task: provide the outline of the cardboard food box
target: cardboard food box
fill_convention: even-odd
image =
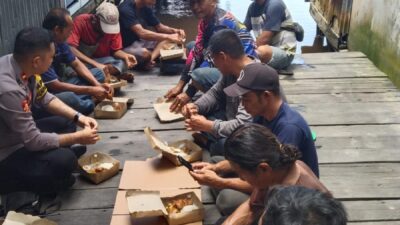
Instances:
[[[43,219],[37,216],[34,216],[21,213],[17,213],[13,211],[9,211],[3,223],[3,225],[56,225],[58,224],[54,222],[47,219]]]
[[[167,220],[169,225],[179,225],[193,222],[202,221],[204,214],[204,208],[200,200],[194,192],[188,192],[171,197],[161,197],[159,191],[142,191],[132,190],[126,192],[126,195],[129,213],[134,218],[154,217],[159,216],[164,216]]]
[[[184,116],[180,113],[170,112],[170,106],[171,106],[173,101],[167,102],[165,98],[161,97],[157,99],[153,105],[154,108],[157,114],[157,115],[161,122],[172,122],[182,120],[184,119]]]
[[[132,219],[131,215],[126,214],[128,215],[112,215],[111,221],[110,225],[168,225],[166,220],[162,217],[152,217],[136,219]],[[200,225],[204,224],[200,220],[199,222],[189,223],[185,225]]]
[[[189,173],[187,168],[182,166],[177,167],[170,162],[170,161],[160,157],[147,161],[125,161],[124,167],[121,178],[119,188],[121,190],[168,190],[191,189],[199,189],[200,187],[199,183],[193,179]]]
[[[163,60],[167,60],[172,59],[181,58],[185,56],[185,49],[182,45],[178,45],[175,43],[170,43],[165,46],[165,49],[161,49],[160,52],[160,59]]]
[[[147,138],[153,149],[160,151],[162,155],[173,163],[177,166],[181,165],[181,164],[176,156],[180,156],[189,162],[193,162],[198,161],[202,159],[202,148],[196,144],[192,141],[188,140],[181,140],[168,144],[167,142],[163,141],[147,126],[144,130]]]
[[[81,175],[87,178],[94,183],[98,184],[118,174],[120,166],[120,162],[107,154],[97,152],[92,154],[82,156],[78,161],[79,166]]]
[[[94,117],[97,119],[118,119],[122,117],[127,111],[127,107],[128,99],[126,98],[118,98],[114,99],[114,97],[112,101],[109,100],[100,102],[95,108],[94,113]]]
[[[115,77],[112,77],[110,81],[109,85],[115,89],[120,89],[122,87],[127,85],[127,81],[125,80],[121,80]]]
[[[111,225],[168,225],[167,219],[163,216],[140,218],[132,218],[129,214],[128,205],[126,197],[126,190],[159,191],[160,193],[160,197],[171,197],[188,192],[194,192],[201,200],[201,191],[199,183],[192,178],[185,167],[177,167],[168,160],[159,156],[145,161],[125,161],[118,191],[111,221]],[[202,221],[198,221],[198,222],[185,224],[188,225],[202,225]]]

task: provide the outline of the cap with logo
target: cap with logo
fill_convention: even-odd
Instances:
[[[119,13],[118,8],[113,4],[108,2],[104,2],[98,6],[96,10],[96,15],[99,17],[100,21],[100,25],[103,32],[109,34],[117,34],[120,32],[119,17]]]
[[[238,79],[235,83],[225,88],[224,91],[226,95],[233,97],[241,96],[251,91],[264,91],[279,90],[279,78],[278,74],[275,69],[265,64],[256,62],[258,63],[252,63],[244,67],[244,69],[242,70]]]

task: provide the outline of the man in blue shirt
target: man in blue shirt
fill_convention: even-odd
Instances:
[[[47,14],[42,24],[44,28],[52,32],[55,40],[56,53],[51,67],[46,72],[42,74],[42,79],[48,89],[64,102],[76,110],[86,115],[91,113],[94,108],[93,98],[99,100],[103,100],[112,89],[106,84],[102,84],[106,78],[102,70],[95,68],[89,70],[71,51],[69,46],[66,42],[73,28],[73,22],[68,11],[62,8],[54,8]]]
[[[272,68],[260,63],[253,63],[244,68],[236,83],[224,89],[224,92],[229,96],[233,97],[242,96],[242,104],[247,112],[254,117],[254,122],[265,126],[271,130],[278,138],[281,143],[294,145],[301,151],[302,155],[301,160],[307,164],[317,177],[319,175],[318,160],[316,150],[310,129],[307,123],[301,115],[286,103],[284,103],[280,95],[280,91],[279,78],[277,72]]]
[[[158,58],[160,50],[166,41],[180,44],[184,42],[185,36],[185,32],[181,29],[172,28],[161,23],[155,15],[152,9],[157,0],[124,0],[119,6],[121,32],[123,43],[124,51],[134,55],[137,59],[139,67],[150,67],[155,59]],[[149,30],[148,27],[153,27],[155,31]]]

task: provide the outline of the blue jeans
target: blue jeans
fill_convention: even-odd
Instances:
[[[115,58],[111,56],[107,56],[109,57],[95,58],[94,60],[99,63],[104,64],[110,64],[114,67],[121,73],[122,73],[126,72],[127,68],[124,61],[120,59]]]
[[[80,76],[77,76],[76,74],[74,75],[70,75],[66,77],[65,78],[63,81],[68,83],[77,85],[86,86],[90,86],[93,84],[90,84],[87,80]],[[90,71],[96,80],[101,83],[104,83],[105,77],[104,72],[97,68],[89,68]]]
[[[66,92],[62,92],[54,94],[55,96],[67,105],[77,111],[85,115],[88,115],[93,112],[95,105],[90,95],[78,95],[72,92]],[[46,117],[50,117],[54,115],[41,108],[35,106],[33,107],[32,108],[32,112],[33,116],[36,120],[38,119],[42,119]]]
[[[91,96],[87,95],[78,95],[72,92],[61,92],[54,95],[57,97],[67,105],[79,112],[85,115],[88,115],[93,112],[95,105],[93,101]]]
[[[206,67],[201,67],[203,68],[198,68],[192,71],[191,76],[192,77],[192,81],[197,83],[202,89],[201,91],[205,92],[209,90],[219,79],[222,75],[220,71],[218,69],[214,68]]]

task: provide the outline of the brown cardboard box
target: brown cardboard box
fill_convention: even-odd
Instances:
[[[120,190],[117,194],[114,208],[113,213],[113,215],[129,215],[128,205],[126,197],[126,192],[128,191]],[[201,198],[201,189],[179,189],[177,190],[160,190],[160,195],[162,198],[171,197],[188,192],[194,192],[200,200]]]
[[[109,100],[100,102],[95,108],[94,113],[94,117],[98,119],[118,119],[120,118],[126,113],[127,109],[127,104],[129,100],[130,99],[124,98],[117,98],[112,101]],[[115,110],[111,111],[109,111],[103,110],[103,106],[107,106],[105,105],[109,105],[113,107],[114,107]],[[115,106],[119,107],[116,109]]]
[[[110,82],[109,85],[115,89],[118,89],[122,87],[127,85],[127,81],[125,80],[118,80],[115,82]]]
[[[120,162],[117,160],[106,154],[97,152],[92,154],[82,156],[78,161],[78,163],[80,170],[81,175],[87,178],[91,181],[96,184],[98,184],[114,176],[119,173]],[[97,163],[109,163],[111,167],[98,172],[91,172],[89,171],[84,169],[86,165],[87,166],[92,165]]]
[[[198,198],[194,192],[186,192],[175,196],[169,197],[161,197],[159,191],[144,191],[132,190],[126,192],[126,196],[128,205],[128,209],[130,214],[133,218],[140,218],[151,217],[164,216],[167,220],[169,225],[179,225],[188,223],[193,222],[202,221],[204,214],[204,208],[201,202]],[[177,210],[176,212],[172,212],[168,210],[168,206],[172,208],[169,210]],[[180,208],[184,205],[181,204],[190,205],[189,207]],[[190,202],[183,203],[188,200]],[[177,212],[180,209],[183,211]],[[179,207],[179,209],[175,208],[175,207]]]
[[[126,101],[127,105],[130,105],[134,103],[134,99],[133,98],[119,97],[113,97],[112,101],[108,99],[103,100],[105,101],[112,102],[120,102],[125,103]]]
[[[111,221],[110,225],[168,225],[166,219],[163,217],[151,217],[138,219],[134,219],[129,215],[113,215],[111,219]],[[202,225],[202,222],[195,222],[193,223],[189,223],[185,225]]]
[[[184,116],[180,113],[178,113],[170,112],[170,106],[172,105],[172,101],[168,102],[167,102],[165,98],[161,97],[157,99],[153,105],[154,108],[157,114],[157,115],[161,122],[173,122],[181,120],[185,119],[184,118]]]
[[[169,44],[165,45],[165,49],[161,49],[160,52],[160,59],[163,60],[167,60],[172,59],[181,58],[185,56],[185,49],[182,45],[178,45],[175,43],[167,43]]]
[[[4,225],[56,225],[58,224],[54,222],[47,219],[43,219],[37,216],[33,216],[21,213],[17,213],[13,211],[9,211],[7,215],[3,224]]]
[[[162,158],[156,158],[146,161],[125,161],[124,167],[120,182],[119,189],[124,190],[168,190],[191,189],[196,189],[200,188],[199,183],[192,178],[189,173],[187,168],[182,166],[177,167],[170,162]]]
[[[190,191],[193,191],[201,200],[201,193],[200,186],[190,175],[185,167],[177,167],[167,160],[161,157],[156,157],[146,160],[148,161],[125,161],[124,168],[119,187],[120,190],[117,194],[116,201],[111,222],[111,225],[168,225],[167,220],[162,216],[136,219],[130,218],[125,190],[144,190],[159,191],[161,197],[170,197]],[[202,225],[201,220],[200,222],[191,223],[187,225]]]
[[[147,126],[144,131],[148,140],[152,147],[154,149],[161,152],[163,156],[169,160],[174,164],[178,166],[181,165],[177,157],[179,155],[183,157],[186,161],[193,162],[198,161],[202,159],[202,151],[201,147],[196,144],[192,141],[188,140],[180,140],[169,144],[163,141]]]

